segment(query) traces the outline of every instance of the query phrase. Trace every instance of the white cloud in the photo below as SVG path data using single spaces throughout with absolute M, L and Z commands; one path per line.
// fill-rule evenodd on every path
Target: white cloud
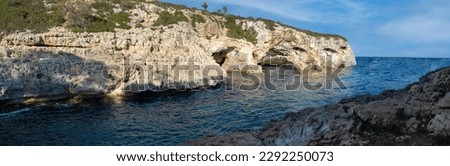
M 251 10 L 245 11 L 229 11 L 238 14 L 253 15 L 249 12 L 268 13 L 266 14 L 294 20 L 292 21 L 287 21 L 290 25 L 316 27 L 316 29 L 325 29 L 329 32 L 345 35 L 349 40 L 358 56 L 397 56 L 420 57 L 449 57 L 448 52 L 448 44 L 450 44 L 450 35 L 449 31 L 450 23 L 450 12 L 448 12 L 450 5 L 447 0 L 422 0 L 400 1 L 374 1 L 366 0 L 362 1 L 352 0 L 245 0 L 189 0 L 193 4 L 200 4 L 206 2 L 220 6 L 225 5 L 239 6 L 235 10 L 255 9 L 260 11 Z M 169 0 L 172 1 L 183 1 L 181 0 Z
M 447 2 L 439 3 L 443 1 L 427 1 L 427 3 L 418 3 L 414 5 L 414 7 L 403 16 L 395 18 L 383 24 L 378 28 L 378 32 L 383 35 L 391 37 L 402 40 L 407 40 L 410 42 L 420 43 L 441 42 L 450 42 L 450 35 L 449 31 L 450 23 L 450 14 L 447 9 L 450 7 Z
M 346 23 L 361 20 L 367 16 L 364 11 L 366 6 L 359 2 L 350 0 L 339 0 L 335 1 L 323 0 L 285 0 L 281 1 L 277 0 L 268 0 L 264 1 L 260 0 L 212 0 L 215 2 L 220 3 L 224 3 L 236 5 L 244 7 L 254 8 L 265 12 L 277 15 L 283 17 L 293 19 L 299 21 L 319 23 Z
M 443 18 L 432 18 L 424 16 L 414 16 L 407 18 L 403 18 L 394 20 L 387 23 L 381 26 L 380 29 L 381 33 L 394 37 L 413 41 L 414 42 L 430 42 L 449 41 L 450 39 L 449 26 L 450 28 L 450 20 Z

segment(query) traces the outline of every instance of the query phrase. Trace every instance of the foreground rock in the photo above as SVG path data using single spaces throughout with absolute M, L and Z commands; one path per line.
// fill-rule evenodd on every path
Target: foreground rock
M 269 124 L 259 132 L 240 132 L 225 136 L 208 137 L 187 143 L 187 145 L 450 145 L 450 110 L 450 68 L 445 68 L 428 74 L 422 77 L 419 82 L 413 84 L 401 90 L 393 91 L 386 91 L 380 95 L 370 96 L 362 96 L 342 101 L 337 104 L 331 105 L 321 108 L 307 109 L 294 113 L 287 114 L 284 119 Z
M 353 52 L 347 41 L 341 37 L 332 37 L 316 33 L 312 35 L 305 31 L 299 30 L 276 23 L 269 26 L 264 20 L 247 19 L 208 13 L 198 10 L 182 8 L 161 3 L 154 3 L 150 1 L 139 3 L 133 9 L 126 9 L 114 8 L 114 11 L 121 11 L 130 14 L 129 29 L 117 29 L 113 32 L 85 33 L 75 33 L 64 27 L 55 27 L 45 33 L 35 34 L 28 32 L 23 32 L 11 34 L 1 37 L 0 50 L 0 100 L 53 96 L 88 94 L 123 94 L 129 92 L 139 92 L 152 90 L 183 89 L 190 89 L 216 85 L 228 77 L 226 71 L 237 70 L 248 72 L 261 72 L 261 65 L 271 65 L 294 64 L 299 71 L 309 68 L 314 69 L 325 67 L 328 58 L 331 62 L 332 67 L 351 66 L 356 64 Z M 187 20 L 168 25 L 154 25 L 163 11 L 170 14 L 181 13 Z M 224 25 L 236 25 L 235 29 L 254 35 L 254 40 L 247 40 L 229 36 L 229 28 Z M 83 1 L 84 4 L 92 1 Z

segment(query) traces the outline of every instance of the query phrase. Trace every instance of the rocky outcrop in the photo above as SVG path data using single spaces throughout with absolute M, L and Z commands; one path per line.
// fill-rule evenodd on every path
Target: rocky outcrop
M 139 92 L 151 90 L 184 89 L 200 88 L 207 86 L 213 86 L 227 78 L 227 71 L 234 70 L 240 70 L 246 72 L 261 72 L 261 65 L 271 65 L 294 64 L 299 71 L 307 69 L 317 69 L 325 66 L 328 59 L 333 67 L 351 66 L 356 64 L 352 50 L 347 41 L 340 37 L 313 36 L 302 31 L 278 24 L 271 28 L 262 20 L 236 19 L 235 23 L 245 31 L 253 31 L 256 39 L 254 42 L 233 38 L 227 35 L 230 30 L 223 25 L 227 20 L 227 16 L 211 14 L 193 9 L 176 9 L 172 7 L 162 7 L 150 2 L 139 3 L 137 7 L 127 10 L 114 8 L 115 12 L 122 11 L 130 14 L 131 21 L 129 25 L 132 29 L 117 29 L 113 32 L 85 33 L 75 33 L 63 27 L 55 27 L 45 33 L 35 34 L 28 32 L 23 32 L 11 34 L 2 37 L 0 45 L 0 100 L 61 95 L 84 94 L 123 94 L 129 92 Z M 155 21 L 159 18 L 162 11 L 173 13 L 179 10 L 189 19 L 175 24 L 154 26 Z M 202 17 L 204 21 L 194 22 L 194 15 Z
M 337 104 L 331 105 L 321 108 L 315 108 L 302 110 L 296 113 L 288 113 L 284 119 L 271 123 L 258 132 L 240 132 L 225 136 L 209 137 L 186 143 L 190 145 L 449 145 L 450 123 L 450 68 L 445 68 L 428 74 L 422 77 L 419 82 L 413 84 L 401 90 L 393 91 L 387 91 L 377 96 L 362 96 L 341 101 Z M 243 140 L 254 140 L 252 141 L 241 141 Z

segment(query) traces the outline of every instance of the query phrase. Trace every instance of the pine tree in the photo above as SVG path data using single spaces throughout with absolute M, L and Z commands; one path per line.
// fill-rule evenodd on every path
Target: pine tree
M 222 10 L 225 15 L 227 14 L 228 10 L 228 9 L 225 5 Z
M 202 5 L 202 6 L 204 9 L 206 11 L 208 7 L 208 5 L 205 1 Z

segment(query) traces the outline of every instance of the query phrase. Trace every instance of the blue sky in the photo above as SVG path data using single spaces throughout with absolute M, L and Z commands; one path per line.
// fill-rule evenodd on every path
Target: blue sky
M 313 30 L 318 32 L 339 34 L 345 36 L 349 41 L 357 56 L 396 57 L 441 57 L 450 58 L 450 10 L 450 3 L 445 0 L 330 0 L 162 0 L 162 1 L 185 5 L 191 7 L 201 8 L 201 4 L 206 1 L 209 5 L 209 11 L 215 11 L 227 5 L 229 13 L 237 15 L 268 18 L 301 28 Z

